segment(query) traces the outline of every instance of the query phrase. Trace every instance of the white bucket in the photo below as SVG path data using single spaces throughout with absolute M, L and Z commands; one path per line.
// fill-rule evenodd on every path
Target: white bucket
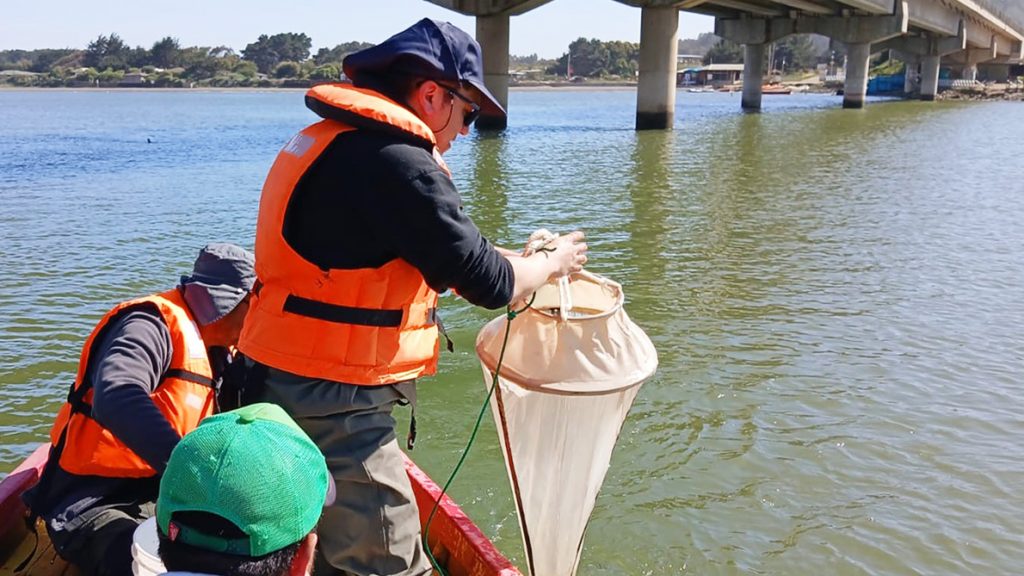
M 158 554 L 159 542 L 157 532 L 156 517 L 151 517 L 140 524 L 134 533 L 131 552 L 133 557 L 132 568 L 134 576 L 156 576 L 167 572 Z

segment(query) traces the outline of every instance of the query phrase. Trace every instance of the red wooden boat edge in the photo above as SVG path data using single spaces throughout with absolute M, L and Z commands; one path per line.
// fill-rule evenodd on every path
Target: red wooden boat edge
M 493 544 L 451 498 L 446 494 L 441 499 L 436 513 L 429 528 L 430 545 L 434 555 L 450 555 L 449 565 L 466 567 L 466 576 L 522 576 L 521 572 L 503 555 L 495 548 Z M 407 473 L 411 480 L 421 518 L 421 525 L 425 525 L 433 507 L 441 493 L 441 488 L 422 470 L 413 461 L 403 454 Z M 442 543 L 443 549 L 438 549 L 438 542 Z M 459 576 L 455 572 L 451 572 L 451 576 Z
M 0 482 L 0 534 L 6 534 L 19 523 L 24 523 L 26 510 L 27 510 L 19 496 L 37 482 L 46 463 L 50 446 L 48 442 L 39 447 L 14 470 Z
M 429 531 L 431 549 L 436 558 L 448 568 L 449 576 L 524 576 L 517 568 L 495 548 L 493 544 L 451 498 L 446 495 L 441 500 Z M 47 461 L 50 445 L 46 443 L 40 446 L 15 469 L 0 482 L 0 535 L 10 534 L 24 525 L 26 509 L 20 497 L 22 493 L 37 482 Z M 405 467 L 411 482 L 420 512 L 421 524 L 425 524 L 430 513 L 441 492 L 440 487 L 409 458 L 405 455 Z

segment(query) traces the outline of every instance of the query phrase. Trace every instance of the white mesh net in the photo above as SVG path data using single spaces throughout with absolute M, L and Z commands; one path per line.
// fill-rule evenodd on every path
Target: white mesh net
M 576 574 L 586 526 L 607 470 L 615 441 L 641 383 L 653 373 L 657 365 L 656 351 L 648 337 L 625 315 L 621 285 L 596 275 L 584 271 L 573 275 L 570 282 L 548 285 L 539 290 L 531 308 L 512 320 L 499 377 L 491 404 L 519 515 L 530 572 L 533 576 L 570 576 Z M 508 321 L 504 315 L 488 323 L 478 335 L 476 348 L 489 387 L 497 366 Z

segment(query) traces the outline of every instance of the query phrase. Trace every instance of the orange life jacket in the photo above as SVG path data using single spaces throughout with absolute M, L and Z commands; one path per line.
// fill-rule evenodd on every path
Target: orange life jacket
M 306 104 L 325 119 L 302 130 L 280 151 L 263 187 L 257 224 L 255 249 L 257 284 L 237 347 L 243 354 L 259 362 L 297 375 L 361 385 L 381 385 L 409 380 L 435 373 L 439 346 L 436 312 L 438 294 L 429 287 L 419 270 L 399 257 L 377 268 L 324 270 L 300 256 L 284 239 L 283 224 L 290 199 L 301 178 L 339 134 L 359 128 L 400 130 L 432 146 L 437 143 L 430 128 L 412 112 L 376 92 L 345 85 L 320 85 L 308 91 Z M 435 147 L 434 156 L 444 171 L 448 171 Z
M 156 471 L 110 432 L 91 417 L 93 386 L 87 379 L 90 357 L 94 346 L 100 342 L 108 324 L 128 309 L 151 305 L 157 309 L 169 330 L 172 347 L 172 356 L 168 370 L 150 397 L 174 429 L 182 436 L 196 427 L 201 419 L 213 413 L 215 406 L 215 389 L 206 347 L 179 291 L 174 290 L 125 302 L 115 307 L 102 318 L 84 345 L 76 378 L 65 403 L 60 410 L 50 434 L 51 442 L 59 453 L 59 466 L 71 474 L 109 477 L 140 478 L 154 476 Z

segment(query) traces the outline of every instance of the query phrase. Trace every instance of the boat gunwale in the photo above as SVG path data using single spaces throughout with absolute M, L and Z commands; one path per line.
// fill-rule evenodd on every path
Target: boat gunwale
M 447 494 L 442 497 L 440 487 L 403 452 L 404 464 L 420 510 L 421 525 L 426 522 L 435 502 L 441 498 L 429 533 L 433 548 L 450 560 L 447 570 L 450 576 L 523 576 L 521 572 L 503 555 L 475 524 Z M 38 481 L 47 462 L 50 444 L 42 443 L 16 468 L 0 481 L 0 540 L 20 529 L 24 531 L 27 509 L 20 496 Z
M 38 447 L 17 467 L 9 474 L 0 481 L 0 534 L 6 534 L 25 522 L 27 508 L 20 498 L 21 494 L 36 484 L 47 461 L 50 444 L 44 443 Z

